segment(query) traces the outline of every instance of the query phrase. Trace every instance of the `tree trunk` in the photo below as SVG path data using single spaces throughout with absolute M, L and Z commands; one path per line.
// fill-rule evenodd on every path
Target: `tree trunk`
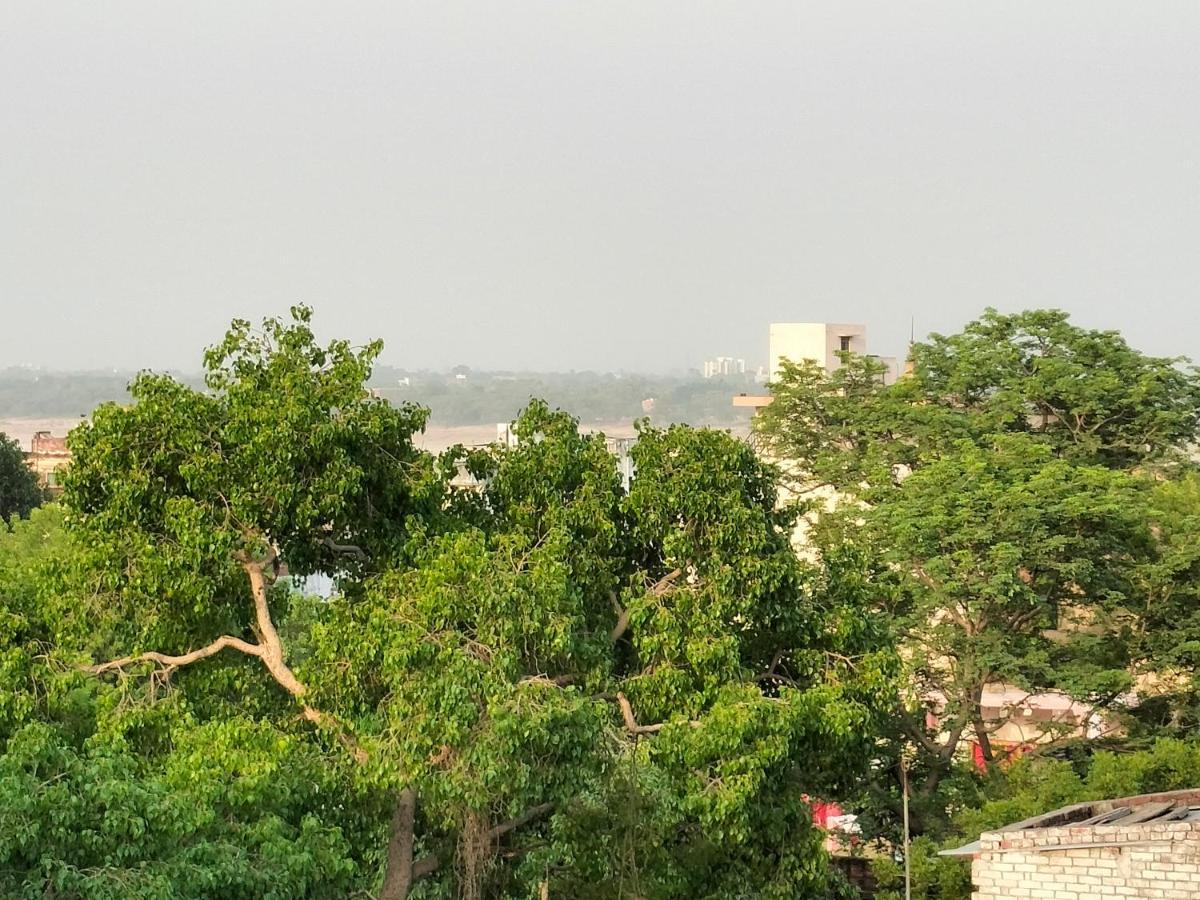
M 409 787 L 400 792 L 392 819 L 390 838 L 387 851 L 384 881 L 378 900 L 406 900 L 413 884 L 413 854 L 415 811 L 417 798 L 415 788 Z
M 973 724 L 977 741 L 979 745 L 982 757 L 989 767 L 994 761 L 994 754 L 990 741 L 990 737 L 986 729 L 982 716 L 977 716 Z

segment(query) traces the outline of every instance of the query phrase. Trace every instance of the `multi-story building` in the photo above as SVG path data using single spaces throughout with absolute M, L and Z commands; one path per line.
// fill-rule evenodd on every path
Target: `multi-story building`
M 866 326 L 861 324 L 816 323 L 772 323 L 769 327 L 769 375 L 771 380 L 775 380 L 781 368 L 781 360 L 786 359 L 795 362 L 810 360 L 822 366 L 830 373 L 842 365 L 842 354 L 847 353 L 869 357 Z M 895 381 L 899 373 L 895 357 L 874 357 L 886 367 L 884 381 L 889 384 Z
M 723 356 L 719 356 L 713 359 L 705 361 L 703 369 L 703 378 L 710 378 L 722 375 L 745 374 L 746 370 L 746 363 L 744 359 Z

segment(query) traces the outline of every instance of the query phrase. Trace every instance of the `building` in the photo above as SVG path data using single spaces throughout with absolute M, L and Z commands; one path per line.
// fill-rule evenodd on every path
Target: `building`
M 842 353 L 850 353 L 873 358 L 886 367 L 883 378 L 885 384 L 893 384 L 900 375 L 900 367 L 896 358 L 875 356 L 868 353 L 866 326 L 861 324 L 815 323 L 772 323 L 769 327 L 769 366 L 756 377 L 756 381 L 776 381 L 784 359 L 797 363 L 808 360 L 816 363 L 831 373 L 842 365 Z M 742 393 L 733 397 L 733 406 L 751 409 L 755 415 L 772 401 L 771 395 Z
M 703 377 L 707 379 L 713 377 L 746 373 L 746 364 L 745 359 L 720 356 L 714 359 L 705 361 L 703 368 Z
M 798 362 L 811 359 L 830 373 L 842 365 L 841 353 L 850 353 L 860 356 L 869 356 L 866 325 L 860 324 L 818 323 L 772 323 L 769 327 L 769 377 L 773 382 L 779 374 L 782 359 Z M 888 384 L 893 383 L 899 375 L 898 361 L 892 357 L 874 357 L 886 367 L 884 381 Z
M 66 437 L 53 436 L 49 431 L 38 431 L 32 436 L 30 452 L 26 454 L 26 463 L 37 477 L 39 484 L 55 492 L 61 489 L 61 473 L 68 465 L 71 459 L 71 454 L 66 445 Z
M 982 834 L 978 841 L 942 853 L 947 856 L 972 857 L 973 900 L 1000 900 L 1010 898 L 1057 898 L 1061 900 L 1085 900 L 1103 898 L 1200 898 L 1200 788 L 1190 790 L 1080 803 Z

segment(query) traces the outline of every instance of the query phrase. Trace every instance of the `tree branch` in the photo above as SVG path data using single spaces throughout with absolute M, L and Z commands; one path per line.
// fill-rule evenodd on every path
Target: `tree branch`
M 365 562 L 369 561 L 369 555 L 360 547 L 353 544 L 340 544 L 334 541 L 332 537 L 327 537 L 321 540 L 321 544 L 336 554 L 351 556 L 361 562 Z
M 164 668 L 169 669 L 185 666 L 214 655 L 227 647 L 235 649 L 245 654 L 261 658 L 263 649 L 259 646 L 229 635 L 224 635 L 205 646 L 181 655 L 173 655 L 152 651 L 125 657 L 100 664 L 85 667 L 84 671 L 94 674 L 100 674 L 147 661 L 155 662 Z
M 630 609 L 622 607 L 615 592 L 610 592 L 610 598 L 613 606 L 618 615 L 617 621 L 610 633 L 611 642 L 615 644 L 624 635 L 628 628 L 630 620 Z
M 491 829 L 489 836 L 493 841 L 497 841 L 508 833 L 550 813 L 556 806 L 552 803 L 543 803 L 529 809 L 514 818 L 502 823 L 498 824 Z
M 618 692 L 615 696 L 620 707 L 626 729 L 633 735 L 652 734 L 662 730 L 665 724 L 661 723 L 651 725 L 638 725 L 631 706 L 624 693 Z
M 670 588 L 672 584 L 682 573 L 682 568 L 677 568 L 672 571 L 661 578 L 655 584 L 650 587 L 649 592 L 655 596 L 660 596 L 665 593 Z
M 276 551 L 271 547 L 264 558 L 255 560 L 247 552 L 239 551 L 235 556 L 248 577 L 255 608 L 255 628 L 260 639 L 257 644 L 229 635 L 222 636 L 206 646 L 182 655 L 172 655 L 151 651 L 84 668 L 89 673 L 100 674 L 144 661 L 153 661 L 168 670 L 205 659 L 228 647 L 260 659 L 276 682 L 294 698 L 301 699 L 307 692 L 307 686 L 300 682 L 286 662 L 282 642 L 272 620 L 268 600 L 268 577 L 265 570 L 273 567 L 278 558 Z M 365 762 L 368 756 L 336 717 L 304 704 L 302 710 L 304 719 L 318 726 L 324 726 L 336 731 L 340 742 L 348 748 L 358 762 Z

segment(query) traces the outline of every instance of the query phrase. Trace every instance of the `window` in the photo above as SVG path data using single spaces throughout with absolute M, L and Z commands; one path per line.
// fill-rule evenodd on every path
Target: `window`
M 847 335 L 840 336 L 840 351 L 845 352 L 849 352 L 851 349 L 851 336 Z

